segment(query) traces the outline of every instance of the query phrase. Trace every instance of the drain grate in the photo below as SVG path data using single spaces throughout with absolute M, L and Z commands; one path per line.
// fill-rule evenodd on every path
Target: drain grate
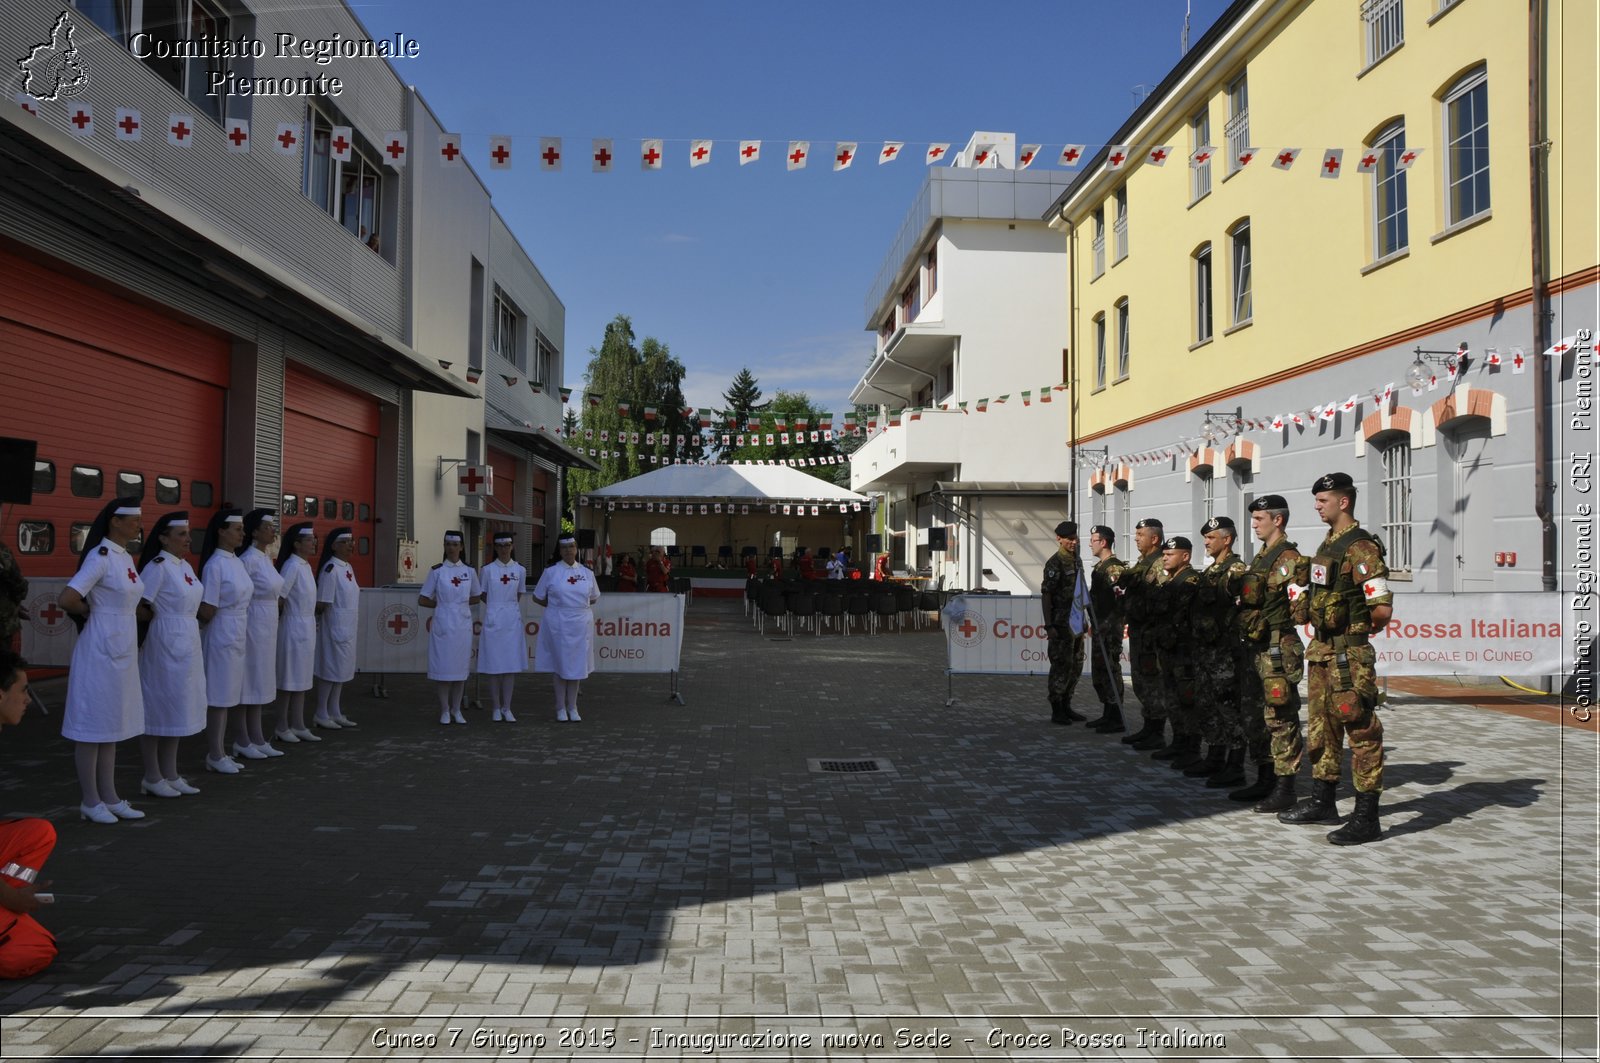
M 895 770 L 890 762 L 881 758 L 861 758 L 857 759 L 808 759 L 808 771 L 816 773 L 829 773 L 852 774 L 890 772 Z

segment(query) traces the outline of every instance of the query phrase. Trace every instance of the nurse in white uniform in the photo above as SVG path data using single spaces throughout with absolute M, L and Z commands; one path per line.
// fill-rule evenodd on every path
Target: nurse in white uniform
M 141 525 L 140 500 L 134 496 L 115 499 L 102 510 L 88 532 L 77 572 L 60 594 L 59 605 L 74 618 L 87 618 L 72 653 L 62 735 L 76 743 L 74 756 L 82 797 L 80 817 L 99 824 L 145 816 L 116 794 L 114 778 L 116 743 L 140 734 L 145 726 L 137 653 L 137 614 L 145 589 L 125 546 L 139 536 Z
M 202 641 L 207 691 L 207 748 L 206 770 L 223 774 L 238 774 L 243 766 L 227 752 L 226 741 L 231 715 L 242 714 L 248 615 L 253 587 L 248 571 L 235 552 L 244 542 L 243 513 L 230 507 L 218 510 L 209 523 L 201 551 L 201 579 L 204 586 L 203 604 L 212 608 L 208 620 L 203 610 Z
M 564 534 L 559 540 L 559 560 L 544 570 L 532 594 L 533 600 L 545 610 L 536 641 L 535 670 L 553 672 L 558 721 L 579 721 L 577 698 L 579 682 L 590 674 L 594 627 L 592 606 L 600 597 L 594 573 L 576 561 L 577 548 L 574 536 Z
M 277 567 L 283 582 L 284 607 L 279 619 L 276 652 L 276 676 L 280 694 L 275 731 L 276 740 L 284 743 L 317 742 L 323 740 L 306 726 L 305 705 L 307 692 L 312 688 L 316 640 L 317 586 L 314 565 L 319 545 L 312 522 L 302 522 L 291 526 L 283 536 L 278 555 Z
M 256 509 L 245 515 L 244 528 L 246 547 L 238 554 L 252 582 L 252 597 L 248 609 L 248 627 L 242 696 L 243 711 L 235 719 L 233 754 L 251 759 L 263 759 L 285 755 L 270 743 L 263 730 L 262 717 L 265 707 L 277 699 L 277 640 L 284 582 L 273 562 L 270 551 L 278 536 L 275 512 L 269 509 Z
M 488 679 L 494 721 L 516 722 L 511 707 L 515 676 L 526 669 L 528 654 L 520 604 L 526 580 L 526 570 L 513 557 L 514 534 L 498 532 L 494 537 L 495 559 L 483 567 L 479 575 L 484 604 L 482 629 L 479 638 L 477 666 L 479 673 Z
M 326 729 L 355 728 L 357 724 L 343 714 L 340 702 L 343 687 L 356 673 L 357 632 L 359 620 L 359 588 L 349 559 L 354 551 L 353 529 L 341 526 L 331 532 L 323 550 L 317 581 L 317 638 L 314 673 L 318 681 L 315 726 Z
M 162 515 L 147 536 L 140 560 L 140 577 L 145 586 L 143 601 L 153 614 L 138 658 L 144 709 L 144 734 L 141 740 L 144 768 L 141 792 L 161 798 L 175 798 L 200 792 L 178 773 L 177 761 L 180 739 L 205 729 L 207 700 L 198 612 L 202 604 L 203 587 L 187 560 L 191 541 L 190 521 L 186 510 Z
M 440 724 L 466 724 L 461 708 L 465 685 L 471 667 L 473 617 L 471 607 L 481 601 L 477 572 L 462 562 L 463 538 L 459 531 L 447 531 L 443 543 L 444 560 L 432 567 L 419 594 L 418 605 L 435 611 L 429 626 L 428 657 L 428 677 L 436 682 L 440 708 Z

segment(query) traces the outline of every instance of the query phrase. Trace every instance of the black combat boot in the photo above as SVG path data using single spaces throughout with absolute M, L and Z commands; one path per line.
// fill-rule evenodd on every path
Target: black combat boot
M 1282 813 L 1294 807 L 1296 803 L 1297 779 L 1296 775 L 1273 776 L 1273 787 L 1266 798 L 1253 807 L 1253 811 L 1259 813 Z M 1266 768 L 1271 769 L 1270 763 Z
M 1207 778 L 1220 772 L 1223 768 L 1228 752 L 1228 748 L 1214 741 L 1207 749 L 1206 756 L 1196 764 L 1184 769 L 1183 774 L 1190 777 L 1201 778 Z
M 1181 771 L 1200 764 L 1204 762 L 1205 757 L 1202 751 L 1202 740 L 1199 734 L 1190 734 L 1185 736 L 1183 749 L 1178 756 L 1169 762 L 1169 766 L 1176 770 Z
M 1148 751 L 1161 749 L 1165 747 L 1166 741 L 1164 737 L 1166 726 L 1166 719 L 1161 719 L 1154 722 L 1153 730 L 1143 739 L 1133 744 L 1132 748 L 1139 751 Z M 1129 741 L 1126 736 L 1123 741 Z
M 1086 729 L 1091 730 L 1097 730 L 1106 720 L 1107 716 L 1106 713 L 1109 706 L 1103 706 L 1102 715 L 1091 720 L 1086 725 Z
M 1084 715 L 1075 711 L 1069 703 L 1062 702 L 1062 711 L 1063 721 L 1067 724 L 1084 721 L 1088 718 Z
M 1133 745 L 1149 738 L 1153 735 L 1160 735 L 1164 727 L 1164 719 L 1151 719 L 1147 715 L 1140 730 L 1125 736 L 1120 740 L 1124 744 Z
M 1105 712 L 1098 723 L 1092 723 L 1088 725 L 1090 729 L 1103 734 L 1110 734 L 1123 733 L 1126 729 L 1122 715 L 1121 707 L 1114 703 L 1106 703 Z
M 1312 782 L 1312 793 L 1308 798 L 1301 801 L 1292 808 L 1279 814 L 1278 818 L 1281 822 L 1294 824 L 1336 821 L 1338 817 L 1335 800 L 1337 782 L 1322 780 L 1314 778 Z
M 1160 761 L 1171 761 L 1182 755 L 1186 749 L 1186 735 L 1181 734 L 1174 730 L 1171 740 L 1157 748 L 1152 755 L 1152 759 Z
M 1266 797 L 1273 792 L 1277 780 L 1274 763 L 1270 760 L 1261 762 L 1256 765 L 1257 772 L 1255 782 L 1241 789 L 1232 791 L 1227 795 L 1231 801 L 1254 802 Z
M 1227 748 L 1223 765 L 1219 770 L 1208 777 L 1205 784 L 1207 788 L 1220 789 L 1237 786 L 1245 782 L 1246 778 L 1244 767 L 1245 748 L 1241 746 Z
M 1357 792 L 1353 813 L 1343 826 L 1327 835 L 1329 842 L 1342 846 L 1357 845 L 1380 839 L 1382 835 L 1378 812 L 1379 791 Z

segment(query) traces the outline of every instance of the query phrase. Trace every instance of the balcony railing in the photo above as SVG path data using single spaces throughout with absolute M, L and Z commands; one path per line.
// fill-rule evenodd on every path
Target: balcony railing
M 1097 278 L 1104 274 L 1106 266 L 1105 257 L 1105 238 L 1103 230 L 1099 235 L 1095 236 L 1092 241 L 1093 257 L 1093 278 Z
M 1249 144 L 1250 131 L 1249 124 L 1249 110 L 1245 108 L 1230 118 L 1224 127 L 1228 154 L 1227 166 L 1229 175 L 1235 172 L 1240 168 L 1239 158 Z
M 1368 67 L 1375 64 L 1401 45 L 1404 39 L 1403 24 L 1403 6 L 1401 0 L 1364 0 L 1361 11 L 1366 30 Z
M 1112 227 L 1115 240 L 1116 256 L 1114 262 L 1120 262 L 1128 256 L 1128 228 L 1126 215 L 1116 217 Z

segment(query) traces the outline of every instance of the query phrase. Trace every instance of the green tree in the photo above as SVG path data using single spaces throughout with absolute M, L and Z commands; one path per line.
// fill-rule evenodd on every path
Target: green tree
M 753 410 L 758 408 L 763 396 L 755 378 L 747 367 L 740 370 L 723 396 L 726 410 L 742 420 Z
M 746 443 L 741 447 L 736 442 L 720 454 L 724 461 L 756 461 L 816 458 L 819 463 L 796 465 L 804 472 L 831 483 L 840 483 L 839 474 L 843 470 L 844 482 L 848 484 L 848 466 L 831 464 L 823 461 L 834 456 L 838 449 L 836 441 L 823 441 L 820 435 L 823 410 L 813 404 L 805 392 L 780 390 L 759 414 L 762 424 L 760 433 L 746 433 L 747 423 L 720 430 L 723 435 L 745 435 Z M 837 440 L 841 425 L 837 422 L 832 426 Z M 819 441 L 814 443 L 809 440 L 812 432 L 818 432 Z M 767 435 L 774 436 L 774 445 L 768 446 L 765 441 Z M 798 426 L 802 417 L 808 423 L 803 430 Z M 780 441 L 786 432 L 790 441 L 786 444 Z M 785 427 L 777 427 L 780 418 Z

